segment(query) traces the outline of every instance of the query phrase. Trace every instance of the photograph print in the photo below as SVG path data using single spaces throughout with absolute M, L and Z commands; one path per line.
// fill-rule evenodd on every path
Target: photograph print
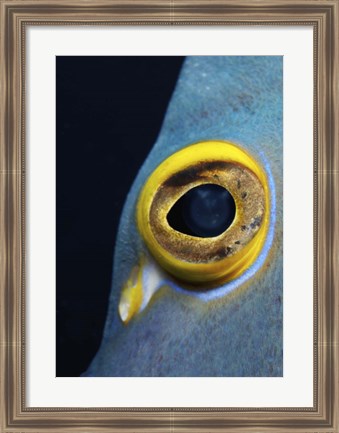
M 56 60 L 57 210 L 56 376 L 65 377 L 283 377 L 283 56 L 106 56 L 57 56 Z

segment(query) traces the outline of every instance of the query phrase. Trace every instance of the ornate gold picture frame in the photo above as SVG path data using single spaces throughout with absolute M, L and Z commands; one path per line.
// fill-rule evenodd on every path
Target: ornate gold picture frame
M 1 10 L 0 28 L 1 34 L 0 80 L 1 86 L 0 133 L 0 253 L 1 261 L 0 302 L 0 432 L 69 432 L 73 431 L 142 432 L 280 432 L 337 433 L 339 429 L 338 415 L 339 411 L 339 344 L 338 329 L 339 321 L 338 246 L 339 184 L 338 95 L 338 0 L 265 1 L 189 0 L 164 2 L 156 0 L 129 0 L 121 2 L 113 0 L 92 1 L 26 0 L 0 0 Z M 118 408 L 30 407 L 26 405 L 25 332 L 26 326 L 25 303 L 26 294 L 25 273 L 26 250 L 25 245 L 25 212 L 26 194 L 25 187 L 26 111 L 25 99 L 26 33 L 29 26 L 50 25 L 67 26 L 90 26 L 95 24 L 113 26 L 117 25 L 150 26 L 154 25 L 169 26 L 195 25 L 202 26 L 266 26 L 312 26 L 314 37 L 314 284 L 314 314 L 313 345 L 314 385 L 313 407 L 249 408 L 188 407 L 144 408 L 136 407 Z

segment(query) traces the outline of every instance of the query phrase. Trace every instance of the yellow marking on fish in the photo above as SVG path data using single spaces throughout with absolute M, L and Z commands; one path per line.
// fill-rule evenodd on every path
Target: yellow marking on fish
M 143 297 L 142 288 L 142 265 L 136 265 L 132 270 L 129 277 L 124 286 L 122 290 L 118 309 L 122 321 L 127 324 L 130 320 L 139 310 L 141 306 Z
M 123 323 L 126 324 L 136 315 L 145 309 L 152 297 L 154 293 L 162 287 L 164 283 L 165 277 L 163 272 L 150 256 L 143 254 L 140 259 L 138 265 L 134 266 L 127 280 L 122 289 L 118 309 L 120 317 Z

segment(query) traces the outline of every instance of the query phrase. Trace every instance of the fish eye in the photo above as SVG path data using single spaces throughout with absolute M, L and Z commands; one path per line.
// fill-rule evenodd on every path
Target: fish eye
M 182 233 L 198 237 L 212 237 L 217 236 L 224 232 L 231 224 L 234 219 L 236 206 L 233 198 L 229 191 L 223 187 L 215 184 L 204 184 L 195 187 L 184 194 L 173 206 L 170 210 L 167 216 L 167 221 L 172 228 Z
M 206 141 L 187 146 L 165 159 L 151 174 L 141 190 L 137 205 L 137 223 L 138 229 L 148 249 L 160 266 L 177 279 L 194 286 L 204 285 L 204 288 L 235 279 L 251 266 L 261 252 L 266 236 L 269 223 L 269 192 L 266 174 L 258 162 L 242 148 L 232 143 L 220 141 Z

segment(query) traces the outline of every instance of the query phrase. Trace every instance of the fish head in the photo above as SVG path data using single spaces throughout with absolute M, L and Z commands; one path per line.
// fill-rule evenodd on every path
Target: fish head
M 186 59 L 165 117 L 159 137 L 136 177 L 122 211 L 115 250 L 112 283 L 107 318 L 101 348 L 84 376 L 282 376 L 282 143 L 282 56 L 230 56 L 194 57 Z M 210 193 L 213 200 L 219 186 L 231 194 L 235 209 L 227 227 L 211 235 L 191 234 L 192 224 L 200 222 L 196 211 L 183 232 L 177 217 L 170 221 L 169 215 L 179 201 L 195 190 L 199 197 Z

